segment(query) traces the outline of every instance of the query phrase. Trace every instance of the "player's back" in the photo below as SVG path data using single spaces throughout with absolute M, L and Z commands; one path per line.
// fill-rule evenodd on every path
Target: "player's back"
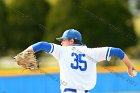
M 91 55 L 92 53 L 91 54 L 91 49 L 90 49 L 85 46 L 69 46 L 67 47 L 63 47 L 61 51 L 60 52 L 59 62 L 60 68 L 60 75 L 61 81 L 63 81 L 67 83 L 67 84 L 65 87 L 62 83 L 62 88 L 64 87 L 77 88 L 75 89 L 87 90 L 91 89 L 96 83 L 96 61 L 95 61 L 93 56 Z
M 67 87 L 70 88 L 74 88 L 84 90 L 89 90 L 93 88 L 95 86 L 96 82 L 96 73 L 97 75 L 96 68 L 96 63 L 101 61 L 104 60 L 109 60 L 110 57 L 109 56 L 110 49 L 109 47 L 93 48 L 87 48 L 87 46 L 68 46 L 66 47 L 54 44 L 52 44 L 53 47 L 50 53 L 57 59 L 58 59 L 60 67 L 60 78 L 62 82 L 66 82 L 65 83 L 65 86 L 63 83 L 61 84 L 61 88 L 62 90 Z

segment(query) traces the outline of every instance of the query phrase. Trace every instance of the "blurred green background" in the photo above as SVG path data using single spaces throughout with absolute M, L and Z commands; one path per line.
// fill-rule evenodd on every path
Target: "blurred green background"
M 16 66 L 15 63 L 10 62 L 14 60 L 11 58 L 18 53 L 22 51 L 30 45 L 40 41 L 45 41 L 61 44 L 55 40 L 55 38 L 61 36 L 65 30 L 74 28 L 81 32 L 83 37 L 83 43 L 90 47 L 103 47 L 105 46 L 118 47 L 124 50 L 129 56 L 134 64 L 139 64 L 138 62 L 140 59 L 140 20 L 140 5 L 139 0 L 109 0 L 111 1 L 105 0 L 0 0 L 0 68 L 8 67 L 12 67 Z M 40 52 L 37 55 L 42 64 L 48 66 L 58 66 L 55 59 L 44 53 Z M 121 62 L 115 58 L 114 57 L 110 63 L 102 62 L 99 64 L 100 66 L 117 65 L 121 65 Z M 52 62 L 45 62 L 50 61 Z
M 140 8 L 140 0 L 0 0 L 0 93 L 48 93 L 60 93 L 58 81 L 59 81 L 59 67 L 57 62 L 51 55 L 41 52 L 36 54 L 40 65 L 44 71 L 47 71 L 42 75 L 37 75 L 37 72 L 32 72 L 28 70 L 23 71 L 23 69 L 17 65 L 14 61 L 13 57 L 24 50 L 29 46 L 40 41 L 46 41 L 52 43 L 61 44 L 55 38 L 61 36 L 65 30 L 70 29 L 76 29 L 82 33 L 83 39 L 83 43 L 90 47 L 103 47 L 107 46 L 112 47 L 118 47 L 124 50 L 131 60 L 134 65 L 135 65 L 137 70 L 140 71 Z M 125 65 L 120 60 L 115 57 L 113 57 L 110 62 L 100 62 L 97 67 L 98 75 L 97 84 L 91 93 L 140 93 L 139 86 L 140 88 L 139 79 L 139 75 L 135 78 L 130 78 L 127 74 Z M 47 92 L 49 91 L 58 91 L 56 92 Z M 53 77 L 58 77 L 57 79 Z M 106 72 L 108 73 L 101 73 Z M 50 74 L 47 73 L 54 73 Z

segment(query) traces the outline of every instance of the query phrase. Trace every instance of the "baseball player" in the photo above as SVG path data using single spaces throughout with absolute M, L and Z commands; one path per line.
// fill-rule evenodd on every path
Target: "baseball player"
M 89 48 L 85 45 L 82 44 L 82 37 L 79 31 L 72 29 L 68 29 L 70 30 L 66 30 L 60 38 L 55 38 L 60 41 L 61 41 L 61 45 L 58 45 L 53 43 L 43 42 L 39 42 L 32 45 L 25 50 L 24 51 L 34 52 L 35 53 L 39 51 L 43 51 L 52 55 L 58 60 L 60 68 L 60 73 L 61 89 L 61 93 L 89 93 L 89 89 L 90 90 L 95 87 L 96 81 L 96 74 L 97 76 L 96 65 L 97 63 L 104 60 L 108 61 L 114 56 L 118 57 L 121 61 L 122 60 L 127 67 L 128 69 L 128 74 L 132 77 L 134 77 L 135 76 L 133 72 L 134 68 L 135 69 L 133 65 L 130 61 L 127 56 L 120 48 L 108 47 L 93 48 Z M 64 82 L 65 82 L 65 84 L 61 83 Z

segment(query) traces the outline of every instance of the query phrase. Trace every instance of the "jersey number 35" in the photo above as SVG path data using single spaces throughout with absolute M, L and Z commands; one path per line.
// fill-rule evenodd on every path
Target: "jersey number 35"
M 71 63 L 71 68 L 74 69 L 80 69 L 82 71 L 86 71 L 87 67 L 87 62 L 81 58 L 85 57 L 85 54 L 78 54 L 73 52 L 71 55 L 74 59 L 74 63 Z

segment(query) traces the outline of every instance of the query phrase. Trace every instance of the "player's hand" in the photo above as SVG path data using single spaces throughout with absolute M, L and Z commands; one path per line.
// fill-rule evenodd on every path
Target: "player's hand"
M 137 74 L 136 69 L 132 66 L 133 67 L 128 67 L 128 73 L 130 77 L 135 77 Z

